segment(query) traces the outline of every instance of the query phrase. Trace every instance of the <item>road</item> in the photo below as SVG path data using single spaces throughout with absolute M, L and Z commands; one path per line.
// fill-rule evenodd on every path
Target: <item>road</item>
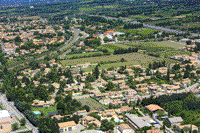
M 65 45 L 66 46 L 62 49 L 64 49 L 68 47 L 77 41 L 80 37 L 79 38 L 79 33 L 81 33 L 80 29 L 74 29 L 74 38 L 70 43 Z M 61 55 L 58 57 L 61 59 L 65 57 L 65 55 L 71 52 L 71 49 L 65 52 Z M 85 34 L 84 33 L 83 38 L 87 37 L 87 34 Z
M 26 125 L 24 125 L 28 128 L 26 129 L 22 129 L 25 130 L 32 130 L 33 133 L 39 133 L 38 129 L 29 122 L 30 121 L 26 119 L 26 118 L 19 110 L 15 108 L 11 102 L 8 102 L 5 94 L 1 94 L 0 97 L 0 103 L 5 110 L 6 110 L 11 114 L 16 116 L 19 120 L 23 118 L 25 118 L 26 120 Z

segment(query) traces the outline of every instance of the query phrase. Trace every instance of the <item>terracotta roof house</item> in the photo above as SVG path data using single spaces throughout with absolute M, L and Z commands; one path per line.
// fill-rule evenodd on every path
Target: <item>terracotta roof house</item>
M 95 118 L 90 116 L 86 116 L 81 119 L 81 123 L 85 126 L 86 126 L 91 123 L 93 123 L 98 127 L 102 126 L 101 125 L 101 122 Z
M 50 107 L 54 106 L 55 102 L 55 101 L 56 100 L 52 99 L 49 101 L 44 102 L 46 101 L 44 101 L 34 100 L 32 106 L 37 107 Z
M 115 109 L 115 112 L 118 114 L 131 111 L 133 109 L 131 107 L 127 106 L 122 106 L 121 108 L 117 109 Z
M 74 121 L 70 121 L 68 122 L 58 123 L 60 133 L 62 133 L 68 131 L 72 131 L 76 129 L 76 123 Z
M 145 106 L 145 108 L 154 113 L 159 110 L 163 110 L 164 112 L 164 109 L 159 106 L 154 104 L 150 104 L 150 105 Z
M 163 133 L 165 132 L 161 130 L 154 127 L 151 128 L 153 129 L 147 130 L 147 133 Z
M 112 116 L 116 115 L 115 110 L 113 109 L 108 109 L 110 110 L 105 110 L 102 114 L 103 118 L 104 117 L 108 115 L 112 115 Z
M 122 133 L 135 133 L 135 131 L 127 124 L 121 124 L 118 126 L 118 130 Z
M 176 124 L 178 132 L 179 131 L 180 131 L 185 127 L 189 128 L 193 131 L 196 130 L 198 132 L 199 131 L 197 126 L 189 124 L 187 125 L 182 125 L 179 123 L 177 124 Z M 188 133 L 189 133 L 189 132 L 188 131 Z

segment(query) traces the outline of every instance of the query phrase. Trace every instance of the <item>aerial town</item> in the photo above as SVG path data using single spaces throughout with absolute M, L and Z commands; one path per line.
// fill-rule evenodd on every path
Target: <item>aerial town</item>
M 62 19 L 58 16 L 47 18 L 48 17 L 26 15 L 4 16 L 2 7 L 2 14 L 0 14 L 0 41 L 1 45 L 0 54 L 0 133 L 100 133 L 199 133 L 200 127 L 200 88 L 199 84 L 200 70 L 200 37 L 195 34 L 183 32 L 166 28 L 161 29 L 157 26 L 149 28 L 150 26 L 138 20 L 136 21 L 128 17 L 118 17 L 82 13 L 62 16 Z M 34 6 L 26 6 L 34 12 Z M 12 10 L 17 10 L 17 7 Z

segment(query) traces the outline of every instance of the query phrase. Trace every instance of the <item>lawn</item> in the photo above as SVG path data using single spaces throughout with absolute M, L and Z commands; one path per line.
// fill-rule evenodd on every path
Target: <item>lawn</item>
M 143 66 L 148 66 L 148 64 L 153 62 L 156 61 L 161 61 L 165 60 L 166 62 L 166 64 L 175 63 L 180 62 L 178 61 L 167 58 L 162 58 L 154 57 L 138 53 L 128 53 L 130 54 L 113 55 L 97 57 L 83 58 L 81 59 L 65 60 L 60 61 L 63 66 L 68 65 L 73 65 L 82 64 L 88 62 L 93 63 L 97 63 L 103 61 L 118 61 L 122 58 L 123 58 L 127 61 L 125 62 L 123 62 L 113 63 L 101 65 L 101 67 L 106 67 L 115 66 L 128 65 L 126 66 L 139 64 Z
M 163 51 L 161 52 L 157 52 L 160 56 L 161 57 L 169 57 L 177 55 L 190 55 L 190 52 L 186 51 Z
M 103 52 L 88 52 L 86 53 L 72 54 L 67 55 L 63 58 L 65 59 L 69 59 L 73 57 L 81 58 L 85 56 L 91 56 L 97 54 L 103 54 Z
M 160 47 L 167 48 L 164 50 L 172 49 L 179 50 L 177 49 L 182 48 L 186 46 L 180 43 L 168 41 L 154 42 L 145 42 L 135 41 L 130 43 L 125 43 L 125 45 L 130 46 L 135 46 L 146 47 L 150 48 L 155 47 Z
M 82 103 L 83 107 L 84 105 L 88 105 L 89 106 L 91 110 L 98 110 L 104 108 L 102 109 L 108 108 L 106 106 L 101 104 L 95 100 L 91 98 L 84 98 L 82 99 L 77 99 L 78 101 Z
M 158 33 L 160 31 L 157 30 L 145 28 L 133 29 L 124 29 L 120 28 L 122 29 L 113 29 L 116 31 L 127 33 L 129 32 L 130 33 L 133 35 L 146 35 Z
M 36 107 L 32 107 L 32 111 L 38 111 L 43 112 L 44 116 L 48 116 L 49 111 L 50 112 L 54 112 L 57 111 L 56 106 L 55 104 L 53 107 L 46 107 L 40 108 Z

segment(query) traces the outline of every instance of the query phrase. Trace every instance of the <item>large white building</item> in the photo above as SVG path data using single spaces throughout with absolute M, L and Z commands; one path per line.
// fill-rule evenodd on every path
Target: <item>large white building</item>
M 6 110 L 0 110 L 0 119 L 6 119 L 11 117 L 8 111 Z

